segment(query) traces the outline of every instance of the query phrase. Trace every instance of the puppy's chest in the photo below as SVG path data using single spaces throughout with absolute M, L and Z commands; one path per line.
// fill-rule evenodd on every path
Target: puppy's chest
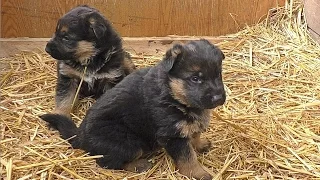
M 89 84 L 89 86 L 93 85 L 96 80 L 102 79 L 106 79 L 109 81 L 113 81 L 115 80 L 122 75 L 120 69 L 111 69 L 107 71 L 103 72 L 95 72 L 89 69 L 87 69 L 85 75 L 83 69 L 82 71 L 71 67 L 70 66 L 63 63 L 60 63 L 59 66 L 59 73 L 64 74 L 62 75 L 68 76 L 74 78 L 79 78 L 79 79 L 83 78 L 83 80 Z
M 210 117 L 210 110 L 204 110 L 201 114 L 197 114 L 192 112 L 187 114 L 186 115 L 186 119 L 181 120 L 174 125 L 182 137 L 192 137 L 193 134 L 198 133 L 204 132 L 209 125 Z

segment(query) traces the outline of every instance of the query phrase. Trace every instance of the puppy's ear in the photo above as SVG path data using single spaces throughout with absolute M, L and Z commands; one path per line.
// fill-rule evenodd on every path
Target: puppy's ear
M 215 50 L 215 54 L 217 55 L 220 60 L 224 60 L 225 59 L 225 55 L 224 54 L 220 48 L 214 45 L 212 45 L 214 50 Z
M 225 58 L 225 56 L 223 52 L 221 51 L 222 56 L 222 60 L 226 59 Z
M 174 48 L 172 48 L 166 52 L 165 58 L 164 61 L 164 67 L 166 71 L 167 72 L 168 72 L 172 69 L 174 65 L 178 60 L 178 59 L 182 57 L 181 56 L 183 52 L 183 46 L 179 44 L 177 44 L 172 47 Z
M 225 59 L 225 55 L 224 54 L 221 50 L 220 48 L 219 50 L 219 48 L 215 46 L 216 50 L 217 49 L 220 59 L 223 60 Z
M 90 13 L 85 15 L 85 19 L 89 25 L 89 31 L 92 31 L 96 37 L 97 39 L 102 38 L 105 34 L 107 30 L 107 27 L 106 27 L 104 18 L 97 12 L 92 12 Z
M 199 40 L 205 42 L 213 47 L 213 49 L 215 49 L 219 56 L 219 58 L 220 56 L 222 60 L 225 59 L 225 55 L 224 54 L 221 50 L 220 48 L 213 44 L 209 41 L 206 39 L 201 39 Z

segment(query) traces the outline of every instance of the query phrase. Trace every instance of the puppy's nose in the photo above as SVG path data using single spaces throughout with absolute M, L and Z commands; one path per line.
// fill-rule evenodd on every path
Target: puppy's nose
M 223 95 L 219 94 L 221 95 L 215 95 L 212 97 L 212 101 L 215 102 L 223 100 Z
M 51 50 L 49 46 L 49 43 L 48 43 L 45 48 L 45 51 L 50 54 L 51 52 Z

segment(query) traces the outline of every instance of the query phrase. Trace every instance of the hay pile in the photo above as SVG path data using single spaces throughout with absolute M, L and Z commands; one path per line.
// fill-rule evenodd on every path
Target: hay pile
M 253 27 L 248 27 L 239 33 L 223 37 L 226 40 L 218 44 L 226 55 L 223 66 L 223 76 L 228 96 L 226 104 L 214 111 L 210 127 L 204 135 L 213 142 L 213 148 L 209 153 L 198 156 L 199 160 L 212 174 L 217 179 L 320 179 L 320 48 L 309 36 L 306 31 L 306 25 L 303 15 L 303 7 L 301 3 L 295 2 L 271 12 L 267 20 Z M 49 130 L 46 126 L 37 116 L 46 112 L 50 112 L 54 106 L 54 89 L 56 78 L 55 61 L 43 52 L 25 52 L 9 58 L 0 59 L 0 64 L 9 63 L 10 67 L 7 71 L 0 72 L 1 76 L 0 82 L 1 94 L 0 101 L 1 175 L 4 179 L 143 179 L 186 179 L 175 170 L 171 160 L 163 151 L 159 151 L 157 155 L 150 160 L 155 163 L 153 168 L 145 173 L 137 174 L 124 171 L 107 170 L 98 167 L 93 159 L 80 150 L 73 150 L 68 143 L 60 139 L 57 132 Z M 74 111 L 73 119 L 79 124 L 87 109 L 94 101 L 90 99 L 84 99 Z M 136 64 L 140 67 L 152 65 L 162 57 L 133 55 Z

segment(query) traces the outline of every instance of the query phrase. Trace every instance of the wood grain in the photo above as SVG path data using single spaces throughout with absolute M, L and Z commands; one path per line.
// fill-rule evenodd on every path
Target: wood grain
M 318 0 L 306 0 L 304 1 L 305 13 L 309 31 L 312 37 L 319 43 L 320 43 L 320 25 L 319 21 L 320 13 L 320 1 Z
M 202 36 L 214 36 L 237 32 L 246 25 L 257 23 L 267 13 L 269 9 L 278 5 L 283 5 L 285 0 L 120 0 L 54 0 L 1 0 L 1 37 L 49 37 L 53 34 L 58 18 L 75 6 L 81 4 L 87 4 L 100 10 L 113 24 L 116 30 L 123 36 L 137 37 L 146 36 L 189 35 Z
M 125 37 L 122 39 L 125 50 L 133 54 L 142 55 L 140 54 L 147 55 L 157 55 L 162 56 L 173 44 L 180 43 L 184 43 L 191 40 L 196 40 L 200 37 L 178 36 L 168 36 L 166 37 Z M 43 51 L 46 45 L 50 38 L 0 38 L 0 58 L 9 56 L 13 55 L 22 51 Z M 230 38 L 210 37 L 202 37 L 215 44 L 222 41 L 226 40 L 230 40 Z

